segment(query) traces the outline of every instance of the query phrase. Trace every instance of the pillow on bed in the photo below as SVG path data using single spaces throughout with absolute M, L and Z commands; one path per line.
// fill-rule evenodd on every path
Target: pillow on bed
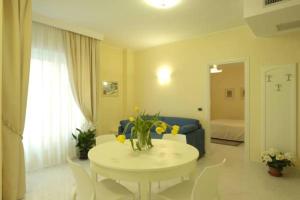
M 181 134 L 185 134 L 193 131 L 198 129 L 198 126 L 191 124 L 187 125 L 185 125 L 180 127 L 180 132 Z

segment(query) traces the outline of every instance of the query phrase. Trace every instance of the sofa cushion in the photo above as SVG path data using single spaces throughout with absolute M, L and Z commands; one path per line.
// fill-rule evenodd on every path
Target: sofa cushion
M 194 119 L 187 118 L 171 117 L 160 117 L 160 120 L 165 122 L 172 126 L 173 125 L 180 125 L 178 126 L 191 125 L 189 124 L 193 125 L 198 126 L 196 127 L 200 128 L 200 124 L 198 120 Z
M 189 132 L 191 132 L 197 129 L 201 128 L 201 126 L 198 120 L 194 119 L 186 118 L 172 117 L 168 117 L 160 116 L 159 119 L 160 120 L 164 122 L 165 122 L 171 126 L 176 125 L 180 126 L 180 130 L 179 133 L 185 134 Z M 121 121 L 120 122 L 120 127 L 119 131 L 124 131 L 124 130 L 126 126 L 129 122 L 128 120 L 123 120 Z M 131 124 L 128 128 L 128 129 L 125 134 L 129 136 L 132 126 Z M 155 133 L 155 128 L 157 127 L 152 127 L 150 131 L 150 132 Z M 170 133 L 171 132 L 171 128 L 168 127 L 166 131 L 166 133 Z M 154 138 L 158 138 L 161 137 L 154 134 L 155 135 Z
M 193 124 L 190 124 L 182 126 L 181 125 L 179 133 L 184 134 L 194 131 L 198 129 L 198 126 L 197 126 Z
M 128 123 L 129 123 L 129 120 L 122 120 L 121 122 L 120 120 L 119 134 L 123 133 L 124 130 L 125 132 L 125 128 Z M 130 124 L 125 134 L 128 135 L 130 135 L 131 131 L 131 129 L 133 126 L 134 125 Z

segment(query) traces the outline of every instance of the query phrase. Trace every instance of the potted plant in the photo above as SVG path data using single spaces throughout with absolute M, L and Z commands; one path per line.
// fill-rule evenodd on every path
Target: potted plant
M 130 133 L 131 131 L 130 139 L 131 145 L 133 150 L 144 151 L 151 149 L 153 145 L 151 141 L 151 130 L 154 128 L 157 134 L 162 134 L 166 132 L 168 127 L 170 128 L 172 134 L 176 135 L 179 131 L 180 127 L 176 125 L 172 126 L 171 126 L 164 122 L 160 120 L 159 119 L 159 114 L 155 114 L 154 116 L 148 115 L 144 112 L 140 113 L 138 108 L 136 108 L 137 116 L 135 117 L 131 117 L 129 118 L 129 122 L 126 126 L 123 132 L 117 138 L 118 142 L 124 143 L 126 139 L 125 134 L 127 132 L 128 128 L 131 128 Z
M 88 159 L 88 153 L 91 148 L 95 146 L 96 142 L 95 138 L 96 136 L 96 130 L 94 126 L 90 123 L 85 123 L 81 129 L 77 128 L 76 131 L 77 129 L 78 134 L 76 135 L 72 133 L 73 138 L 76 140 L 76 146 L 78 150 L 79 154 L 79 159 L 84 160 Z
M 281 152 L 275 149 L 272 148 L 267 151 L 263 152 L 261 157 L 263 162 L 269 167 L 269 174 L 276 177 L 280 177 L 282 176 L 282 172 L 284 168 L 290 166 L 294 166 L 294 159 L 291 153 L 287 153 Z

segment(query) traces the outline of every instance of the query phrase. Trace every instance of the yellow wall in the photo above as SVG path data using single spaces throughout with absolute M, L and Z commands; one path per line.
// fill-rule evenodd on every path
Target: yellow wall
M 97 69 L 97 81 L 98 79 L 97 88 L 97 102 L 97 117 L 98 115 L 97 124 L 97 134 L 109 134 L 113 133 L 115 134 L 118 129 L 119 121 L 123 119 L 128 116 L 129 109 L 128 107 L 132 105 L 133 101 L 133 77 L 133 53 L 129 50 L 114 46 L 101 41 L 100 46 L 100 69 Z M 117 81 L 119 84 L 119 95 L 112 97 L 102 95 L 102 81 Z
M 244 99 L 242 94 L 244 89 L 244 63 L 234 63 L 230 64 L 219 65 L 218 68 L 223 70 L 222 73 L 216 73 L 210 75 L 211 85 L 211 119 L 240 119 L 240 120 L 244 119 Z M 233 98 L 225 98 L 226 89 L 233 89 Z
M 241 27 L 221 32 L 215 33 L 205 37 L 187 40 L 135 52 L 136 83 L 136 104 L 152 113 L 160 111 L 164 115 L 170 115 L 198 118 L 208 131 L 208 113 L 206 109 L 202 112 L 197 111 L 198 107 L 208 108 L 207 95 L 207 75 L 208 71 L 207 66 L 209 63 L 240 58 L 249 58 L 250 62 L 250 135 L 250 156 L 252 160 L 258 160 L 261 152 L 261 80 L 261 69 L 265 66 L 283 64 L 296 63 L 300 63 L 300 36 L 299 32 L 289 34 L 282 36 L 266 38 L 256 38 L 247 27 Z M 172 70 L 171 81 L 169 85 L 159 86 L 156 76 L 156 70 L 162 65 L 168 65 Z M 300 154 L 300 126 L 298 128 L 298 158 Z M 300 118 L 298 118 L 298 127 L 300 125 Z M 300 114 L 300 107 L 298 107 L 298 114 Z M 207 142 L 209 137 L 206 133 Z
M 2 116 L 2 23 L 3 5 L 3 1 L 1 0 L 0 3 L 0 116 Z M 1 119 L 0 126 L 0 199 L 2 199 L 2 121 Z
M 124 117 L 128 117 L 133 114 L 134 106 L 134 90 L 135 82 L 134 75 L 135 71 L 134 64 L 134 55 L 133 51 L 126 49 L 123 52 L 123 81 L 124 89 L 123 87 L 124 92 L 123 101 L 124 99 L 123 106 L 123 115 Z

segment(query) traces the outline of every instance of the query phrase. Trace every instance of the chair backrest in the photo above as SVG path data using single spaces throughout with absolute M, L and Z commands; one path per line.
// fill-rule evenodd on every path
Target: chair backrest
M 184 143 L 186 143 L 186 136 L 182 134 L 175 134 L 177 135 L 169 134 L 164 134 L 163 137 L 163 139 L 176 141 Z
M 195 183 L 192 192 L 192 200 L 197 200 L 201 199 L 210 200 L 218 199 L 218 183 L 219 179 L 222 169 L 223 166 L 226 161 L 226 159 L 225 158 L 222 162 L 216 165 L 208 167 L 206 167 L 195 181 Z
M 96 137 L 96 145 L 98 145 L 106 142 L 115 140 L 116 138 L 116 136 L 112 134 L 109 134 L 105 135 L 101 135 Z
M 96 196 L 95 188 L 93 183 L 90 177 L 86 171 L 78 164 L 70 160 L 72 159 L 68 158 L 67 159 L 68 163 L 71 169 L 76 182 L 76 200 L 95 200 Z

